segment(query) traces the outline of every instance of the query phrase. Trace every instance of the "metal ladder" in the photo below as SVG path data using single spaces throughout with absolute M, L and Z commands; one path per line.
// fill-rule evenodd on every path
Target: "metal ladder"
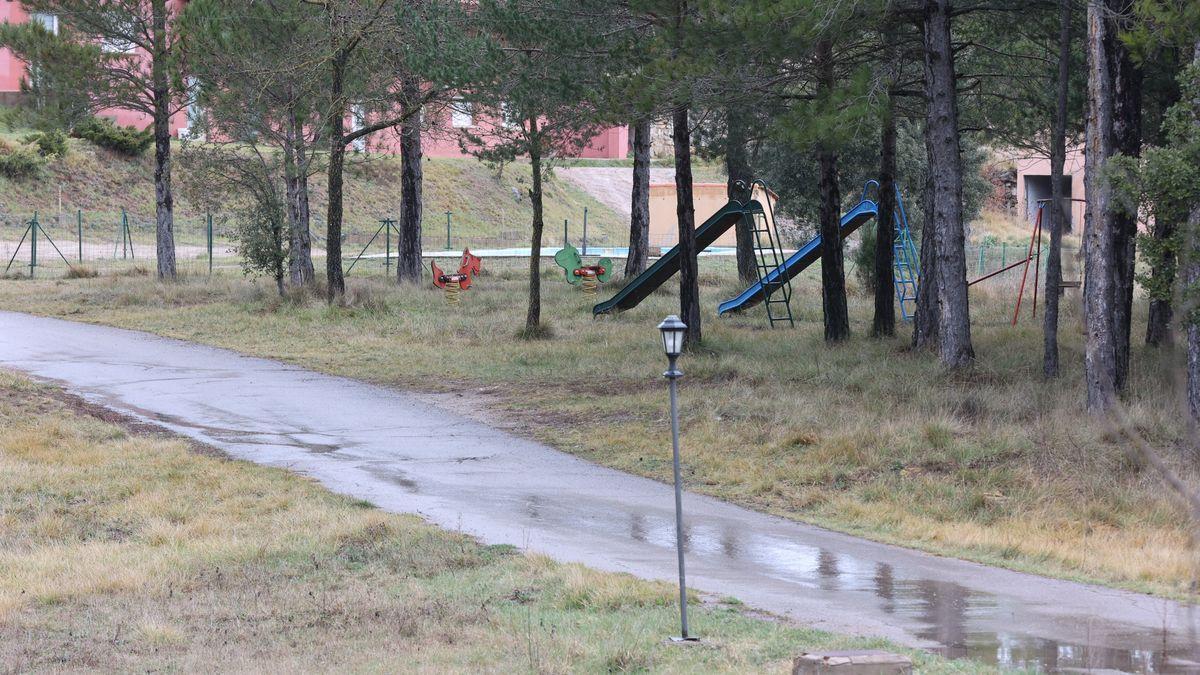
M 918 290 L 919 270 L 919 259 L 911 235 L 905 210 L 898 186 L 896 186 L 896 208 L 893 215 L 895 235 L 893 246 L 894 280 L 895 289 L 903 320 L 910 321 L 915 314 Z
M 750 230 L 753 235 L 757 271 L 770 326 L 774 327 L 776 323 L 787 322 L 788 326 L 795 327 L 790 305 L 792 291 L 789 280 L 782 269 L 785 259 L 771 227 L 775 220 L 770 196 L 771 192 L 762 180 L 754 180 L 750 187 L 750 194 L 752 199 L 755 186 L 762 188 L 767 210 L 743 211 L 743 219 L 749 219 Z M 774 279 L 768 279 L 774 271 Z

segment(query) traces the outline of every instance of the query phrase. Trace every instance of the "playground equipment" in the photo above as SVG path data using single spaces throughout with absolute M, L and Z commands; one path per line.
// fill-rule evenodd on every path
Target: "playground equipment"
M 1043 215 L 1047 204 L 1053 200 L 1041 199 L 1037 201 L 1038 206 L 1034 225 L 1026 258 L 1001 270 L 971 282 L 970 285 L 1017 266 L 1024 266 L 1011 325 L 1015 326 L 1018 321 L 1030 264 L 1033 260 L 1034 274 L 1034 281 L 1032 293 L 1032 317 L 1036 318 L 1038 294 L 1040 279 Z M 1061 281 L 1058 285 L 1058 291 L 1067 288 L 1079 288 L 1082 284 L 1082 280 L 1075 281 Z M 1081 199 L 1071 199 L 1072 202 L 1086 202 Z
M 744 204 L 732 199 L 695 230 L 697 251 L 705 249 L 736 223 L 745 220 L 753 237 L 759 281 L 735 297 L 720 304 L 718 310 L 719 314 L 741 311 L 761 303 L 765 304 L 770 325 L 781 322 L 793 323 L 790 307 L 790 280 L 820 257 L 822 241 L 819 234 L 786 259 L 769 225 L 773 220 L 760 202 L 752 199 Z M 893 242 L 894 260 L 894 284 L 903 319 L 910 320 L 915 312 L 918 283 L 917 253 L 912 240 L 902 199 L 897 188 L 897 206 L 894 213 L 895 237 Z M 680 251 L 677 245 L 662 255 L 656 263 L 630 282 L 608 301 L 597 304 L 592 310 L 595 315 L 631 309 L 678 271 Z M 840 225 L 843 238 L 878 214 L 878 204 L 867 196 L 872 185 L 878 190 L 878 182 L 871 180 L 865 184 L 860 203 L 841 217 Z M 754 181 L 753 186 L 761 186 L 769 195 L 761 181 Z
M 431 261 L 431 268 L 434 286 L 445 291 L 446 299 L 449 304 L 460 304 L 460 292 L 468 289 L 471 285 L 473 277 L 478 276 L 481 271 L 481 258 L 472 254 L 469 249 L 464 249 L 457 274 L 447 274 L 437 265 L 436 261 Z
M 677 245 L 661 255 L 659 259 L 645 271 L 628 283 L 609 300 L 593 306 L 593 314 L 598 315 L 618 311 L 623 311 L 633 308 L 675 274 L 680 268 L 680 247 Z M 742 219 L 747 212 L 762 211 L 762 205 L 755 200 L 743 204 L 735 200 L 731 200 L 697 228 L 695 234 L 696 250 L 701 251 L 708 247 L 723 233 Z
M 771 295 L 788 284 L 790 280 L 821 257 L 822 237 L 818 234 L 764 276 L 760 273 L 760 281 L 736 296 L 718 305 L 718 314 L 742 311 L 766 300 L 770 318 L 772 303 L 786 302 L 791 290 L 786 292 L 785 299 L 772 299 Z M 895 235 L 893 244 L 894 285 L 903 320 L 910 320 L 915 310 L 918 284 L 918 265 L 916 249 L 911 237 L 902 197 L 896 187 L 896 207 L 893 214 Z M 865 183 L 859 204 L 847 211 L 839 221 L 842 238 L 851 234 L 868 221 L 878 216 L 878 203 L 867 196 L 872 186 L 879 188 L 877 181 L 870 180 Z
M 580 252 L 573 246 L 567 243 L 554 257 L 555 262 L 564 269 L 567 282 L 573 285 L 580 286 L 585 293 L 594 294 L 598 292 L 599 284 L 607 281 L 612 276 L 613 264 L 611 258 L 605 257 L 600 259 L 596 265 L 584 265 Z

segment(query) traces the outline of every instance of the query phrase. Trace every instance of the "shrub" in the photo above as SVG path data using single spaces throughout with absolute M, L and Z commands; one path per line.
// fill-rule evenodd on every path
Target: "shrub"
M 140 131 L 131 126 L 119 126 L 107 119 L 91 118 L 75 126 L 72 135 L 89 141 L 96 145 L 106 148 L 127 156 L 133 157 L 140 156 L 154 143 L 153 134 L 149 129 Z
M 865 292 L 872 295 L 875 291 L 876 285 L 875 265 L 876 229 L 873 223 L 864 226 L 859 230 L 860 236 L 860 245 L 854 250 L 853 259 L 855 267 L 855 274 Z
M 15 145 L 0 140 L 0 174 L 11 179 L 20 179 L 36 177 L 40 175 L 46 161 L 39 153 L 35 146 L 29 145 Z
M 99 277 L 99 271 L 90 267 L 79 265 L 74 265 L 69 267 L 67 271 L 64 275 L 64 279 L 89 279 Z
M 44 157 L 65 157 L 68 151 L 67 137 L 61 130 L 53 130 L 52 131 L 38 132 L 25 137 L 24 142 L 32 144 L 36 146 L 40 155 Z

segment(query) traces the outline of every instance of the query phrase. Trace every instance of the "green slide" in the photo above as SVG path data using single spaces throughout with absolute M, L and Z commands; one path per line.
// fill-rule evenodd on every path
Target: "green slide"
M 595 305 L 593 309 L 594 315 L 627 310 L 633 308 L 675 274 L 680 268 L 680 251 L 678 245 L 665 253 L 644 272 L 628 283 L 610 300 Z M 745 204 L 735 201 L 731 201 L 715 213 L 696 230 L 696 250 L 701 251 L 710 246 L 723 234 L 732 227 L 748 213 L 762 212 L 763 206 L 757 201 L 751 201 Z

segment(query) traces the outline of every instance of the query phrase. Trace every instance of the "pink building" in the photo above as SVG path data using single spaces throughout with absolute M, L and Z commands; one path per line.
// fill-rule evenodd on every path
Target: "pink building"
M 423 137 L 423 153 L 430 157 L 466 157 L 454 135 L 487 121 L 479 120 L 466 107 L 457 107 L 448 111 L 433 122 L 439 129 Z M 629 147 L 628 126 L 607 129 L 596 136 L 579 155 L 585 158 L 625 158 Z M 20 102 L 20 84 L 26 73 L 25 65 L 8 50 L 0 50 L 0 105 L 12 105 Z M 31 20 L 39 21 L 50 30 L 57 31 L 58 19 L 51 14 L 29 14 L 18 0 L 0 0 L 0 22 L 21 23 Z M 101 111 L 100 116 L 112 119 L 118 124 L 144 128 L 152 123 L 150 116 L 140 112 L 121 109 Z M 392 153 L 399 146 L 395 134 L 381 133 L 372 138 L 369 145 L 359 144 L 359 150 L 368 149 Z M 185 110 L 172 118 L 172 132 L 177 136 L 187 134 L 189 116 Z M 172 4 L 177 6 L 186 0 L 176 0 Z
M 0 49 L 0 104 L 13 105 L 19 102 L 21 81 L 26 75 L 26 65 L 17 59 L 8 49 Z M 19 24 L 31 20 L 38 21 L 49 30 L 56 33 L 58 29 L 58 18 L 51 14 L 30 13 L 16 0 L 0 0 L 0 22 Z M 99 116 L 108 118 L 121 125 L 145 128 L 153 122 L 151 116 L 140 112 L 122 109 L 112 109 L 99 112 Z M 180 129 L 186 127 L 187 115 L 179 112 L 172 121 L 172 130 L 177 136 Z M 177 5 L 182 0 L 176 0 L 172 5 Z
M 1010 156 L 1016 167 L 1016 201 L 1017 215 L 1033 222 L 1037 216 L 1038 200 L 1051 198 L 1051 178 L 1050 163 L 1047 158 L 1015 154 Z M 1068 149 L 1065 160 L 1064 171 L 1064 193 L 1067 198 L 1084 199 L 1084 158 L 1082 146 Z M 1072 202 L 1068 217 L 1071 224 L 1083 222 L 1084 205 L 1080 202 Z

